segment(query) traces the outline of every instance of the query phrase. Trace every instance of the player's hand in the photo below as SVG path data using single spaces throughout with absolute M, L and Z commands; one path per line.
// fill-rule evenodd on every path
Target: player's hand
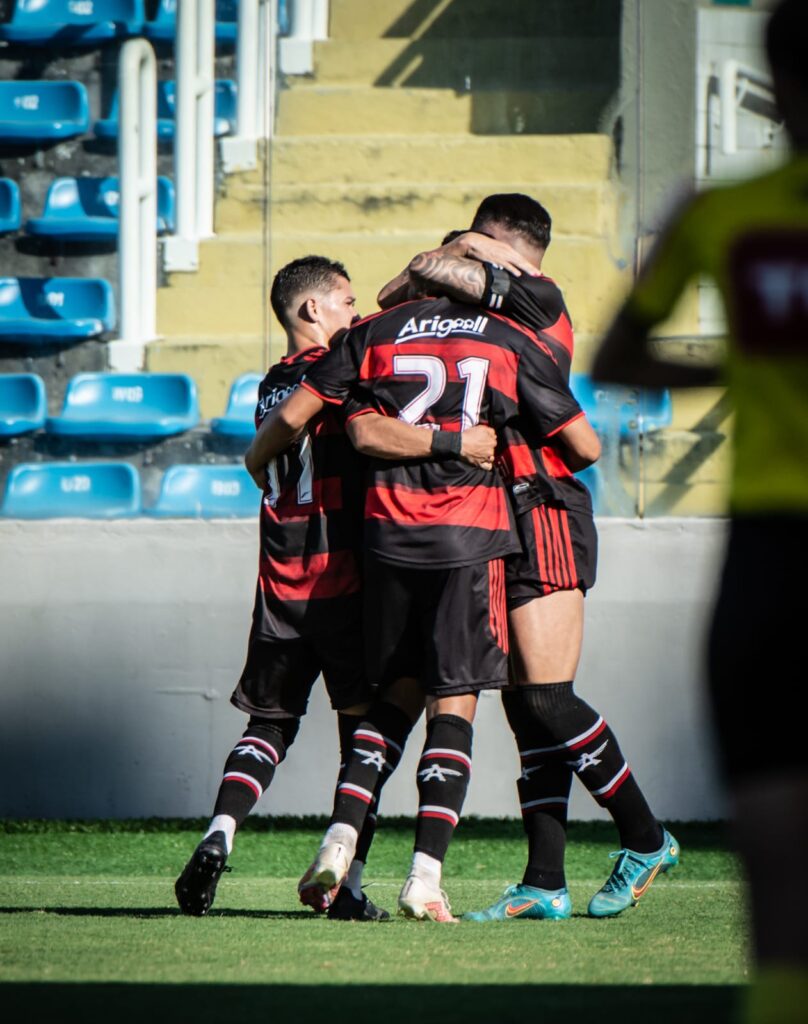
M 494 455 L 497 443 L 497 437 L 495 432 L 491 427 L 484 425 L 477 425 L 461 432 L 461 458 L 472 465 L 487 470 L 493 469 Z
M 475 232 L 466 232 L 443 248 L 452 255 L 497 264 L 516 276 L 520 276 L 524 273 L 529 276 L 540 276 L 540 270 L 508 244 Z

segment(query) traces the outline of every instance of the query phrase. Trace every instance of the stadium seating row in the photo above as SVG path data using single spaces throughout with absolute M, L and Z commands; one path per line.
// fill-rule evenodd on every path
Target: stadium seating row
M 31 373 L 0 374 L 0 437 L 16 436 L 44 428 L 49 434 L 93 441 L 139 441 L 156 440 L 181 433 L 197 425 L 200 419 L 195 383 L 185 374 L 138 374 L 86 373 L 77 375 L 70 380 L 66 391 L 61 416 L 48 418 L 45 384 L 40 376 Z M 211 429 L 214 433 L 233 438 L 250 438 L 254 432 L 254 415 L 260 374 L 251 373 L 240 376 L 233 382 L 225 415 L 211 420 Z
M 14 0 L 10 19 L 0 25 L 0 40 L 27 46 L 93 46 L 110 40 L 142 35 L 156 42 L 172 42 L 176 36 L 177 0 L 160 0 L 154 19 L 147 20 L 144 0 Z M 236 40 L 238 7 L 237 0 L 216 0 L 216 42 L 232 45 Z
M 9 473 L 0 512 L 0 516 L 21 519 L 72 517 L 111 519 L 137 516 L 222 518 L 256 516 L 260 506 L 260 497 L 250 476 L 242 465 L 178 465 L 170 467 L 163 476 L 158 500 L 152 507 L 144 508 L 139 474 L 131 464 L 124 462 L 79 463 L 75 462 L 21 463 Z
M 68 384 L 61 417 L 45 417 L 44 383 L 35 374 L 7 374 L 0 376 L 0 435 L 10 436 L 45 427 L 49 433 L 100 440 L 131 440 L 171 436 L 192 428 L 199 422 L 196 385 L 186 374 L 133 373 L 87 373 L 74 376 Z M 603 435 L 619 436 L 625 441 L 638 432 L 653 432 L 671 424 L 672 413 L 671 397 L 668 391 L 645 391 L 597 387 L 587 375 L 576 374 L 572 379 L 572 388 L 596 431 Z M 213 432 L 238 437 L 249 437 L 253 431 L 253 418 L 260 375 L 252 373 L 240 376 L 233 383 L 225 415 L 212 421 Z M 0 279 L 0 301 L 3 289 Z
M 119 181 L 117 177 L 61 177 L 54 180 L 48 190 L 42 215 L 28 220 L 24 230 L 31 235 L 68 241 L 117 241 L 119 210 Z M 0 179 L 0 233 L 19 230 L 22 225 L 22 209 L 18 184 L 10 179 Z M 164 234 L 174 231 L 176 201 L 173 183 L 167 177 L 157 176 L 157 234 Z
M 52 278 L 0 277 L 0 342 L 23 344 L 78 341 L 96 337 L 104 332 L 113 330 L 116 320 L 114 297 L 110 284 L 105 280 L 94 278 Z
M 0 82 L 0 143 L 47 142 L 69 138 L 87 133 L 90 127 L 89 101 L 85 85 L 75 81 L 44 81 L 17 80 Z M 235 128 L 237 85 L 232 79 L 216 80 L 214 99 L 214 136 L 219 137 L 229 134 Z M 157 82 L 157 136 L 160 141 L 169 142 L 174 140 L 176 113 L 176 89 L 174 80 Z M 119 95 L 116 89 L 107 117 L 95 122 L 95 133 L 98 138 L 116 139 L 119 131 Z

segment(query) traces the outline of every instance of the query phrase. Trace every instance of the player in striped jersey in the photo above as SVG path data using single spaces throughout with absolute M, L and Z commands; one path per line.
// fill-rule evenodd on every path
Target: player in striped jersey
M 652 879 L 678 862 L 678 844 L 653 816 L 615 737 L 599 713 L 575 694 L 573 685 L 583 637 L 584 596 L 596 580 L 597 536 L 588 489 L 576 477 L 566 448 L 540 435 L 525 416 L 505 426 L 497 463 L 510 489 L 522 550 L 506 562 L 506 585 L 513 652 L 512 681 L 518 685 L 503 692 L 503 704 L 522 758 L 522 774 L 517 784 L 529 848 L 528 862 L 521 884 L 511 887 L 489 909 L 468 916 L 475 920 L 510 920 L 519 917 L 569 917 L 571 909 L 564 871 L 567 809 L 573 773 L 614 818 L 622 848 L 610 878 L 588 905 L 593 916 L 612 916 L 638 900 L 649 886 L 622 884 L 631 872 Z M 552 360 L 564 381 L 568 382 L 574 347 L 573 327 L 560 289 L 540 269 L 551 235 L 551 216 L 535 199 L 519 194 L 496 194 L 481 201 L 469 233 L 455 233 L 441 248 L 415 256 L 404 273 L 381 289 L 379 303 L 394 301 L 404 287 L 441 288 L 458 298 L 504 314 L 530 330 L 533 343 Z
M 544 437 L 556 436 L 585 462 L 598 442 L 552 360 L 526 339 L 523 330 L 493 314 L 484 316 L 446 298 L 413 301 L 359 323 L 333 352 L 311 369 L 301 387 L 259 430 L 246 461 L 251 472 L 279 453 L 324 403 L 344 403 L 352 388 L 386 414 L 423 428 L 422 435 L 431 439 L 432 458 L 415 461 L 372 461 L 365 511 L 366 631 L 371 681 L 380 687 L 381 699 L 360 730 L 313 875 L 325 886 L 337 883 L 344 874 L 378 778 L 384 778 L 397 722 L 395 688 L 404 683 L 427 691 L 428 735 L 418 770 L 419 809 L 413 866 L 399 899 L 400 910 L 412 917 L 454 921 L 440 886 L 441 866 L 462 806 L 469 778 L 473 718 L 479 691 L 507 684 L 507 630 L 502 559 L 515 551 L 510 505 L 501 478 L 461 464 L 457 459 L 459 430 L 481 420 L 502 428 L 521 412 Z
M 351 748 L 351 738 L 367 710 L 372 696 L 363 667 L 360 556 L 362 520 L 362 461 L 343 430 L 344 412 L 330 407 L 312 421 L 307 431 L 285 452 L 262 469 L 259 572 L 246 663 L 231 702 L 251 717 L 245 732 L 228 757 L 209 828 L 176 884 L 177 901 L 184 912 L 201 916 L 209 910 L 237 830 L 267 788 L 296 735 L 316 678 L 322 672 L 338 721 L 342 761 Z M 305 373 L 327 353 L 329 342 L 355 318 L 355 298 L 346 270 L 340 263 L 312 255 L 288 264 L 274 278 L 271 296 L 274 312 L 287 333 L 288 355 L 270 369 L 259 388 L 256 426 L 299 385 Z M 323 892 L 310 888 L 307 902 L 332 917 L 381 921 L 390 915 L 372 905 L 361 891 L 362 870 L 373 835 L 373 816 L 365 823 L 346 882 L 333 902 Z M 421 433 L 376 415 L 367 415 L 362 426 L 368 442 L 383 450 L 418 456 L 430 450 Z M 484 427 L 462 435 L 463 457 L 488 461 L 493 453 L 493 442 L 484 437 Z

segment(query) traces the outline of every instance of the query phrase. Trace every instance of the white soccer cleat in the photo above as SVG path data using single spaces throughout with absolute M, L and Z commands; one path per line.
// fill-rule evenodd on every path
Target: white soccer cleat
M 398 902 L 400 913 L 405 917 L 417 920 L 428 920 L 440 923 L 457 923 L 458 919 L 452 915 L 451 909 L 446 894 L 439 888 L 433 888 L 418 875 L 410 875 L 406 880 L 400 894 Z
M 348 846 L 337 842 L 327 842 L 322 845 L 315 860 L 298 885 L 298 891 L 302 902 L 319 911 L 326 909 L 331 904 L 348 872 L 355 851 Z M 314 896 L 319 891 L 322 902 L 319 907 Z

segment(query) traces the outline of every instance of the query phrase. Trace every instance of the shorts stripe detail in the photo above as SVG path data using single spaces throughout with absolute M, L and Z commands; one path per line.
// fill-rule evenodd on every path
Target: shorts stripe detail
M 630 774 L 630 769 L 626 761 L 616 775 L 603 787 L 597 790 L 592 790 L 592 795 L 604 799 L 610 797 L 615 793 Z
M 533 508 L 531 514 L 533 524 L 536 554 L 536 567 L 537 577 L 542 583 L 542 592 L 546 594 L 549 590 L 544 582 L 547 578 L 547 571 L 543 541 L 543 535 L 538 508 Z
M 519 752 L 521 760 L 524 760 L 532 756 L 539 754 L 543 754 L 570 749 L 576 749 L 584 745 L 599 734 L 606 728 L 606 723 L 600 715 L 598 719 L 590 729 L 566 742 L 554 746 L 530 749 Z
M 507 654 L 509 649 L 507 621 L 507 614 L 504 584 L 504 563 L 501 558 L 488 562 L 489 600 L 489 627 L 492 636 L 497 645 Z
M 463 753 L 458 751 L 446 748 L 430 748 L 422 753 L 421 760 L 430 759 L 428 758 L 439 759 L 445 758 L 458 761 L 464 763 L 470 772 L 472 765 L 471 759 Z
M 454 826 L 458 825 L 459 818 L 458 814 L 450 808 L 433 805 L 423 805 L 418 807 L 418 817 L 438 818 L 449 821 Z
M 222 782 L 237 782 L 247 786 L 252 789 L 258 799 L 263 795 L 263 788 L 257 780 L 247 774 L 239 772 L 228 772 L 223 777 Z
M 570 798 L 562 796 L 550 797 L 530 801 L 520 804 L 521 810 L 524 812 L 544 806 L 553 805 L 559 806 L 560 805 L 567 806 Z
M 357 729 L 353 735 L 353 740 L 366 740 L 377 744 L 383 747 L 387 747 L 387 742 L 384 737 L 380 733 L 364 729 Z
M 355 797 L 366 803 L 370 804 L 373 799 L 373 793 L 363 788 L 350 783 L 340 783 L 338 787 L 338 792 Z
M 576 567 L 574 550 L 571 537 L 568 512 L 565 508 L 560 513 L 562 528 L 562 536 L 567 555 L 567 562 L 570 572 L 570 588 L 577 587 L 579 574 Z
M 238 747 L 247 744 L 254 744 L 265 749 L 270 755 L 276 767 L 279 762 L 279 755 L 273 746 L 260 738 L 248 736 L 244 736 L 236 746 Z

